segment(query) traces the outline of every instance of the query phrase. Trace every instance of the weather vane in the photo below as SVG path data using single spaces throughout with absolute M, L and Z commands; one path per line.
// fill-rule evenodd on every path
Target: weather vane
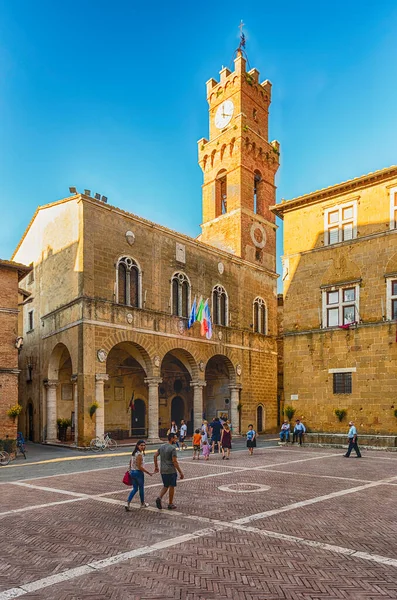
M 244 24 L 242 20 L 241 21 L 239 26 L 240 32 L 240 40 L 239 49 L 245 48 L 246 43 L 246 39 L 244 34 L 243 31 Z

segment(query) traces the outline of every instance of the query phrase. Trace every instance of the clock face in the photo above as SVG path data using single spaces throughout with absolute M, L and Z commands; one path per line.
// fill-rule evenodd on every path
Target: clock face
M 226 100 L 219 106 L 216 112 L 215 119 L 215 126 L 219 129 L 223 129 L 228 125 L 232 118 L 234 110 L 234 103 L 230 100 Z

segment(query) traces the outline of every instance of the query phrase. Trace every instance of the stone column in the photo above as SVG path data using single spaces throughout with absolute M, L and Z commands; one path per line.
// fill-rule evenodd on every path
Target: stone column
M 158 377 L 147 377 L 144 381 L 148 386 L 148 436 L 147 441 L 150 443 L 157 443 L 160 441 L 159 436 L 159 406 L 158 385 L 162 382 L 162 378 Z
M 193 402 L 193 406 L 194 424 L 193 428 L 194 430 L 198 428 L 201 429 L 203 414 L 203 389 L 206 385 L 206 381 L 191 381 L 190 385 L 193 389 L 194 393 Z
M 71 378 L 73 389 L 74 412 L 74 441 L 76 446 L 78 446 L 78 386 L 77 384 L 78 380 L 78 376 L 77 374 L 73 374 Z
M 46 442 L 56 442 L 57 440 L 57 388 L 60 383 L 56 380 L 45 380 L 46 392 L 46 407 L 47 425 Z
M 97 437 L 104 437 L 104 383 L 109 379 L 109 375 L 105 373 L 100 373 L 95 375 L 95 399 L 99 406 L 98 407 L 95 414 L 96 420 L 96 433 L 95 431 Z
M 242 387 L 241 384 L 233 384 L 229 386 L 231 396 L 230 400 L 231 412 L 231 422 L 233 429 L 233 434 L 238 435 L 240 434 L 239 419 L 239 412 L 237 408 L 240 400 L 240 396 L 239 392 Z

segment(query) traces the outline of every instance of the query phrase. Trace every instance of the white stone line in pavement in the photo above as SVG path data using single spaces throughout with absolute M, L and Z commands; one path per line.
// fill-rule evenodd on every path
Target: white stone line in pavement
M 158 542 L 152 545 L 139 548 L 131 551 L 118 554 L 102 560 L 91 562 L 76 568 L 66 570 L 60 573 L 13 588 L 0 592 L 0 600 L 9 600 L 32 592 L 36 592 L 43 589 L 84 575 L 91 574 L 97 571 L 131 559 L 192 541 L 201 537 L 208 536 L 223 528 L 222 524 L 187 534 L 186 534 Z
M 344 477 L 328 475 L 320 475 L 316 474 L 306 473 L 299 472 L 299 477 L 323 478 L 328 479 L 335 479 L 337 480 L 348 481 L 366 483 L 370 483 L 374 480 L 361 479 L 348 477 Z M 272 469 L 271 473 L 276 473 L 296 476 L 298 472 L 290 471 L 285 471 L 274 469 Z M 395 484 L 386 484 L 389 485 L 397 485 Z M 258 468 L 257 470 L 262 470 Z
M 190 515 L 186 517 L 210 523 L 214 526 L 165 540 L 127 552 L 122 553 L 100 560 L 91 562 L 76 568 L 70 569 L 58 574 L 51 576 L 0 592 L 0 600 L 9 600 L 33 592 L 98 571 L 132 559 L 188 542 L 207 536 L 211 536 L 218 531 L 229 528 L 247 533 L 252 533 L 257 535 L 310 547 L 359 559 L 382 564 L 386 566 L 397 567 L 397 560 L 389 557 L 357 551 L 352 549 L 275 532 L 244 526 L 236 522 L 225 522 Z M 182 513 L 174 513 L 169 516 L 187 516 Z
M 86 498 L 72 498 L 74 499 L 63 500 L 37 505 L 23 507 L 21 508 L 8 510 L 0 513 L 0 518 L 9 515 L 17 513 L 26 512 L 36 509 L 45 508 L 62 504 L 66 504 L 75 502 L 88 499 Z
M 275 509 L 255 514 L 239 519 L 233 521 L 233 523 L 242 524 L 276 515 L 285 512 L 320 502 L 350 494 L 381 485 L 392 482 L 397 479 L 397 476 L 369 483 L 361 486 L 357 486 L 353 488 L 342 490 L 314 498 L 309 499 L 288 505 Z

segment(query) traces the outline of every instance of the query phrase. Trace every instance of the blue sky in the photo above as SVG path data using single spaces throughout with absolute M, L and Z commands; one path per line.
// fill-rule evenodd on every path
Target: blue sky
M 0 257 L 9 259 L 36 207 L 67 196 L 70 184 L 107 195 L 110 203 L 192 236 L 200 234 L 202 174 L 197 164 L 197 140 L 209 134 L 205 82 L 230 64 L 238 41 L 238 25 L 242 18 L 246 24 L 247 49 L 250 65 L 260 70 L 261 80 L 269 79 L 274 83 L 270 119 L 270 138 L 281 142 L 281 166 L 277 175 L 278 199 L 289 198 L 397 163 L 397 75 L 397 2 L 390 0 L 375 1 L 291 2 L 270 3 L 248 0 L 242 2 L 138 2 L 134 0 L 70 0 L 61 3 L 50 0 L 0 0 Z

